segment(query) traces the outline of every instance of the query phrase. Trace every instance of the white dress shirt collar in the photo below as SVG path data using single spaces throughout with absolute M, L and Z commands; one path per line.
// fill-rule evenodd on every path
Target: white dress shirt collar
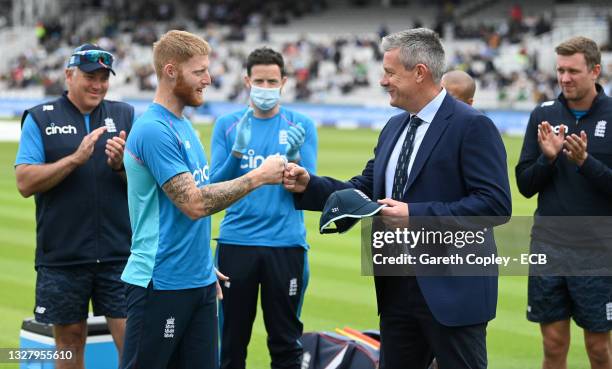
M 445 89 L 443 88 L 433 100 L 432 100 L 416 114 L 420 119 L 427 123 L 431 123 L 439 109 L 447 93 Z

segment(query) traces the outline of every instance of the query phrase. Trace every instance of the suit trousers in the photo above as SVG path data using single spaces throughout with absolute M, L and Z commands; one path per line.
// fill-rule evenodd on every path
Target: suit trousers
M 486 323 L 467 326 L 451 327 L 440 324 L 432 314 L 422 294 L 415 277 L 378 277 L 383 279 L 376 284 L 380 291 L 377 296 L 383 301 L 379 301 L 381 345 L 380 369 L 427 369 L 435 356 L 439 369 L 485 369 L 487 365 L 486 338 Z M 463 308 L 459 305 L 457 309 Z

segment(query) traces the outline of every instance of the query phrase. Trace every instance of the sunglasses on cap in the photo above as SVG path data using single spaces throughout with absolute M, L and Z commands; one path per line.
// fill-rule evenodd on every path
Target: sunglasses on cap
M 102 64 L 105 68 L 111 68 L 114 61 L 114 56 L 110 53 L 106 51 L 98 50 L 87 50 L 83 51 L 77 51 L 72 54 L 69 64 L 76 66 L 84 64 L 93 63 L 98 63 Z

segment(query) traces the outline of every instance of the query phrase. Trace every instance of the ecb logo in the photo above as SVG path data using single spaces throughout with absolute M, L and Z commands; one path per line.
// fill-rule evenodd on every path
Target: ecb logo
M 289 142 L 287 140 L 288 134 L 287 130 L 279 130 L 279 144 L 284 145 L 285 145 Z

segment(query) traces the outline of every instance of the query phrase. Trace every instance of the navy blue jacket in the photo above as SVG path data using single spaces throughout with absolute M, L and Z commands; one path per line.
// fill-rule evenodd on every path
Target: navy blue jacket
M 490 119 L 469 106 L 447 95 L 425 135 L 418 151 L 408 179 L 407 188 L 403 201 L 408 203 L 410 216 L 459 216 L 492 216 L 500 224 L 508 220 L 511 213 L 511 201 L 506 161 L 506 153 L 500 134 Z M 419 286 L 434 317 L 442 324 L 449 326 L 463 326 L 487 322 L 495 317 L 497 298 L 497 276 L 451 277 L 416 276 Z M 295 196 L 296 207 L 307 210 L 321 210 L 327 198 L 332 192 L 343 188 L 354 187 L 364 192 L 374 200 L 385 198 L 385 169 L 391 153 L 409 118 L 408 112 L 390 118 L 380 134 L 373 159 L 369 160 L 362 173 L 346 182 L 341 182 L 332 178 L 312 176 L 305 193 Z M 385 303 L 384 284 L 389 277 L 375 277 L 379 309 Z M 496 247 L 491 233 L 483 247 L 495 253 Z
M 596 85 L 597 95 L 587 113 L 579 119 L 572 113 L 562 93 L 557 99 L 543 103 L 532 112 L 527 126 L 519 161 L 515 169 L 518 188 L 523 195 L 529 198 L 538 193 L 537 206 L 531 235 L 533 239 L 558 246 L 581 247 L 588 253 L 587 247 L 594 247 L 601 252 L 601 248 L 608 249 L 612 242 L 612 165 L 612 127 L 607 129 L 608 119 L 612 120 L 612 98 L 606 95 L 600 85 Z M 567 127 L 566 135 L 575 134 L 580 136 L 580 131 L 585 131 L 587 138 L 587 148 L 588 156 L 581 168 L 572 162 L 561 152 L 553 163 L 549 163 L 540 150 L 537 140 L 538 124 L 547 120 L 557 131 L 562 123 Z M 600 254 L 600 260 L 604 260 L 606 254 Z M 573 265 L 581 265 L 577 261 Z
M 90 131 L 106 124 L 108 129 L 96 143 L 92 157 L 83 165 L 77 168 L 53 188 L 45 192 L 35 194 L 37 231 L 36 266 L 57 266 L 127 260 L 131 243 L 131 231 L 127 203 L 127 187 L 125 181 L 106 164 L 107 158 L 105 151 L 106 140 L 119 134 L 120 130 L 130 131 L 134 115 L 133 107 L 124 103 L 105 100 L 90 114 Z M 31 114 L 36 122 L 40 131 L 44 148 L 46 163 L 52 163 L 75 152 L 83 139 L 87 134 L 83 115 L 65 95 L 56 100 L 36 106 L 25 111 L 22 118 L 22 124 L 27 114 Z
M 543 103 L 532 111 L 526 131 L 519 161 L 516 167 L 516 175 L 519 191 L 528 198 L 538 194 L 537 215 L 546 216 L 612 216 L 612 126 L 607 130 L 608 118 L 612 123 L 612 98 L 605 95 L 601 86 L 597 85 L 598 94 L 588 112 L 578 121 L 570 110 L 562 94 L 555 100 Z M 543 121 L 548 121 L 556 130 L 562 123 L 569 128 L 565 135 L 575 134 L 580 135 L 580 131 L 584 130 L 587 136 L 587 151 L 589 155 L 580 169 L 561 152 L 554 163 L 549 163 L 540 150 L 537 140 L 537 127 Z

